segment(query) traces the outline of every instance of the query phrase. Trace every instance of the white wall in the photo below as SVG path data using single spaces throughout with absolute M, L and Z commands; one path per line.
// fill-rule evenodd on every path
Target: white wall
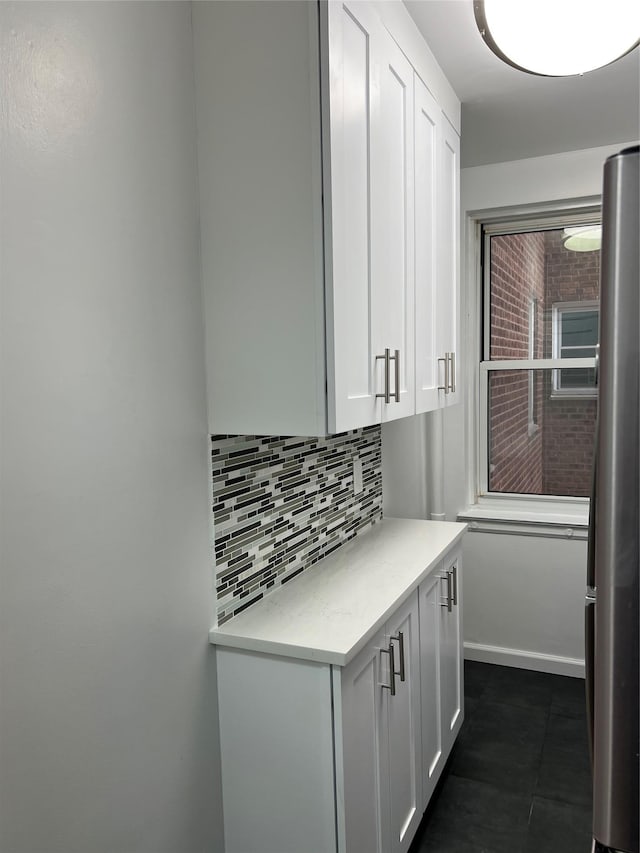
M 203 340 L 200 296 L 190 3 L 70 3 L 0 3 L 2 105 L 1 286 L 2 476 L 0 632 L 0 849 L 5 853 L 214 853 L 222 848 L 215 671 L 207 640 L 211 614 L 210 532 Z
M 382 425 L 382 447 L 383 515 L 389 517 L 429 519 L 430 503 L 428 489 L 429 478 L 428 451 L 430 413 L 392 421 Z

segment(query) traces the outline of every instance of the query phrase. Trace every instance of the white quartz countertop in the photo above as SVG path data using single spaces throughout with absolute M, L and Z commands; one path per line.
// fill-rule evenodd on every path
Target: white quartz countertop
M 465 523 L 385 518 L 370 530 L 361 534 L 265 597 L 246 611 L 210 631 L 210 640 L 212 644 L 345 666 L 384 624 L 388 618 L 434 568 L 439 561 L 461 538 L 467 526 Z

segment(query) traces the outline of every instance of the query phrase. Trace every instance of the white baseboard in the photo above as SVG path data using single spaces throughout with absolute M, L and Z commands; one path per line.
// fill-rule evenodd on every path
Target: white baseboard
M 584 660 L 543 654 L 524 650 L 519 650 L 480 644 L 469 642 L 464 642 L 464 659 L 494 664 L 581 678 L 585 678 L 585 665 Z

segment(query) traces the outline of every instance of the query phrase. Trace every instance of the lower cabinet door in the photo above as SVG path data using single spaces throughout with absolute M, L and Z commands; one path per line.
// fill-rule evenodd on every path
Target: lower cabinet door
M 344 848 L 347 853 L 386 853 L 389 822 L 389 778 L 387 760 L 387 692 L 382 685 L 390 684 L 389 657 L 382 630 L 342 671 L 340 687 L 342 731 L 338 733 L 342 741 L 344 808 Z
M 461 622 L 460 618 L 462 589 L 461 559 L 458 553 L 445 559 L 443 569 L 450 579 L 447 583 L 447 594 L 451 595 L 451 607 L 441 607 L 441 701 L 443 750 L 448 754 L 462 724 L 463 717 L 462 708 L 463 686 L 463 655 Z
M 394 614 L 385 627 L 363 651 L 342 671 L 340 689 L 342 731 L 338 734 L 342 744 L 344 806 L 344 833 L 346 853 L 407 853 L 422 816 L 421 741 L 418 600 L 415 592 Z
M 421 740 L 418 601 L 415 592 L 387 623 L 387 638 L 394 649 L 394 679 L 395 693 L 386 690 L 388 730 L 388 751 L 390 809 L 390 836 L 389 849 L 392 853 L 406 853 L 422 818 Z
M 420 631 L 420 641 L 422 742 L 422 790 L 424 811 L 434 790 L 445 760 L 442 745 L 441 678 L 441 634 L 443 591 L 443 579 L 439 571 L 428 577 L 419 587 Z
M 422 782 L 423 810 L 427 806 L 463 721 L 462 699 L 463 695 L 462 629 L 460 617 L 462 589 L 461 564 L 459 553 L 448 555 L 440 566 L 419 587 L 422 745 Z

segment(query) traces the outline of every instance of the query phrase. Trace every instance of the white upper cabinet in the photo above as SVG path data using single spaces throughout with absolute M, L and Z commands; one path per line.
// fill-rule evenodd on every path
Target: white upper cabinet
M 443 193 L 457 190 L 457 159 L 447 159 L 436 136 L 430 143 L 416 103 L 429 94 L 415 72 L 433 74 L 450 112 L 460 107 L 405 9 L 357 0 L 258 2 L 193 4 L 202 261 L 210 431 L 214 433 L 314 435 L 339 432 L 410 415 L 445 403 L 442 393 L 426 403 L 422 386 L 433 384 L 436 365 L 424 361 L 425 342 L 434 349 L 440 311 L 448 311 L 447 329 L 458 305 L 430 295 L 427 289 L 457 273 L 455 199 L 446 208 L 446 224 L 433 225 L 443 217 Z M 417 183 L 433 182 L 435 168 L 438 189 L 427 200 Z M 433 242 L 447 241 L 446 259 L 434 250 Z M 428 144 L 436 145 L 435 164 L 426 164 Z M 431 117 L 446 125 L 439 106 Z M 455 339 L 448 336 L 445 351 L 455 350 Z
M 380 346 L 379 275 L 374 263 L 374 248 L 385 238 L 379 200 L 384 196 L 380 77 L 383 59 L 384 30 L 378 17 L 367 3 L 334 3 L 321 6 L 321 34 L 327 32 L 328 42 L 322 44 L 328 101 L 324 111 L 325 120 L 324 171 L 326 191 L 325 216 L 325 241 L 327 324 L 327 384 L 329 431 L 340 431 L 382 421 L 382 404 L 378 394 L 376 353 Z
M 416 78 L 415 118 L 416 268 L 415 280 L 416 330 L 416 414 L 453 404 L 458 400 L 459 327 L 459 136 L 421 80 Z
M 416 409 L 418 413 L 434 410 L 439 407 L 439 354 L 437 340 L 438 325 L 441 320 L 438 316 L 437 286 L 438 282 L 436 265 L 438 212 L 436 195 L 438 182 L 438 162 L 442 133 L 442 120 L 439 106 L 424 84 L 416 75 L 415 82 L 415 266 L 415 337 L 416 359 Z
M 381 95 L 381 154 L 379 192 L 376 205 L 381 226 L 378 240 L 374 248 L 374 264 L 377 294 L 375 324 L 378 334 L 378 388 L 385 394 L 385 351 L 390 350 L 388 402 L 383 402 L 382 421 L 415 414 L 414 357 L 414 138 L 413 107 L 414 92 L 413 67 L 385 29 L 380 87 Z
M 438 184 L 437 275 L 437 298 L 436 309 L 438 320 L 437 349 L 440 357 L 445 358 L 443 380 L 445 406 L 458 402 L 458 378 L 459 304 L 459 258 L 460 246 L 459 203 L 460 143 L 459 136 L 443 115 L 442 120 L 442 139 L 439 147 Z

